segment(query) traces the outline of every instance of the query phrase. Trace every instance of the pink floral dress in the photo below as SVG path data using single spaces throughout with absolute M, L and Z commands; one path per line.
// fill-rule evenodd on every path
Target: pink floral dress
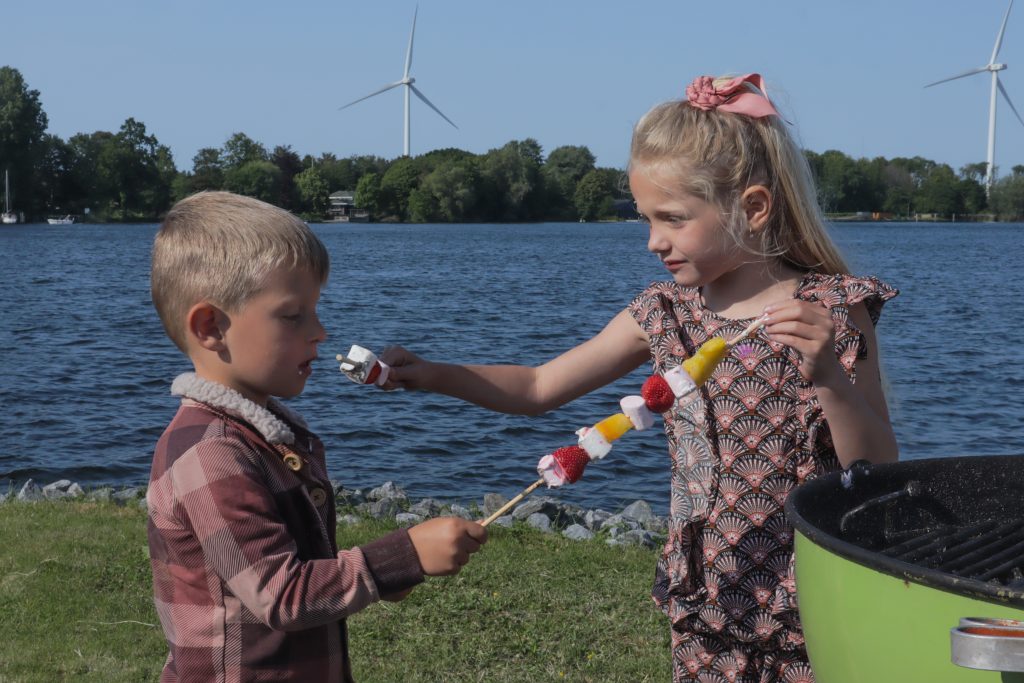
M 799 375 L 797 352 L 758 333 L 731 350 L 702 389 L 702 399 L 666 415 L 665 427 L 671 460 L 671 495 L 668 539 L 657 567 L 653 598 L 672 620 L 675 680 L 748 680 L 814 680 L 807 665 L 796 605 L 793 572 L 793 532 L 782 509 L 787 496 L 798 484 L 840 467 L 814 387 Z M 732 338 L 753 321 L 721 318 L 704 305 L 700 290 L 665 282 L 651 285 L 631 302 L 629 311 L 649 337 L 654 372 L 661 373 L 680 364 L 711 336 Z M 849 306 L 862 301 L 875 324 L 883 303 L 898 292 L 875 278 L 810 274 L 804 277 L 793 296 L 820 303 L 830 309 L 835 325 L 835 351 L 852 381 L 856 381 L 856 363 L 866 352 L 863 335 L 848 318 Z M 777 676 L 765 670 L 775 665 Z

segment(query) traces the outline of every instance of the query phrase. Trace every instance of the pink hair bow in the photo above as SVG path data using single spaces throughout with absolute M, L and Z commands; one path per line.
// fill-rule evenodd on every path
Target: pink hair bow
M 693 106 L 705 111 L 719 109 L 723 111 L 747 115 L 753 118 L 759 118 L 773 115 L 779 116 L 778 112 L 767 96 L 762 76 L 756 73 L 751 73 L 728 80 L 717 79 L 707 76 L 696 77 L 686 88 L 687 101 Z M 758 90 L 749 89 L 748 83 Z

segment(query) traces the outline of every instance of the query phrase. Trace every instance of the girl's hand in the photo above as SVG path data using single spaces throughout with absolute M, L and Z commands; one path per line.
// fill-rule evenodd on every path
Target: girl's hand
M 387 381 L 382 385 L 382 389 L 389 391 L 396 389 L 419 389 L 424 386 L 425 372 L 429 368 L 430 363 L 400 346 L 396 345 L 387 348 L 380 354 L 379 359 L 391 367 Z
M 827 308 L 819 304 L 795 299 L 789 299 L 765 307 L 764 312 L 768 317 L 765 324 L 765 331 L 771 340 L 787 345 L 799 352 L 801 356 L 799 370 L 804 379 L 820 386 L 846 376 L 834 350 L 835 329 L 833 321 Z

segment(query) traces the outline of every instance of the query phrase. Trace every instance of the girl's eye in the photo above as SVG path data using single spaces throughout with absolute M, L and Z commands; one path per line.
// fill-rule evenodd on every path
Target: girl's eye
M 302 318 L 301 314 L 294 314 L 292 315 L 287 315 L 283 316 L 285 320 L 290 321 L 288 322 L 299 323 Z

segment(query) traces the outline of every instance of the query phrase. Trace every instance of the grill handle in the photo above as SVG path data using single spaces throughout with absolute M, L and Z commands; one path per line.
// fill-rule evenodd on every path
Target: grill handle
M 849 522 L 856 516 L 866 510 L 880 506 L 905 497 L 910 498 L 916 497 L 923 492 L 923 488 L 920 482 L 916 480 L 911 480 L 904 487 L 898 490 L 869 499 L 857 506 L 844 513 L 840 520 L 840 532 L 845 533 L 848 529 Z

